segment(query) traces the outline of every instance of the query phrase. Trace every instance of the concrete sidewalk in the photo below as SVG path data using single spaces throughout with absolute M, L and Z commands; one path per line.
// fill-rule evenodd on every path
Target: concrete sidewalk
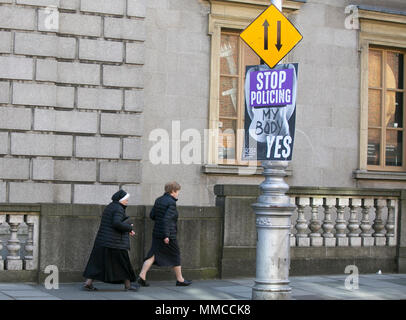
M 138 292 L 127 292 L 123 290 L 123 285 L 114 285 L 97 282 L 93 284 L 100 290 L 95 292 L 83 291 L 82 287 L 83 283 L 64 283 L 59 285 L 59 289 L 47 290 L 43 285 L 27 283 L 0 283 L 0 300 L 247 300 L 251 299 L 252 287 L 254 283 L 254 278 L 241 278 L 237 279 L 205 280 L 195 280 L 190 287 L 175 287 L 175 281 L 150 281 L 150 287 L 141 287 Z M 383 300 L 393 300 L 406 299 L 406 274 L 368 274 L 359 276 L 359 288 L 351 290 L 345 289 L 345 280 L 348 275 L 337 275 L 290 277 L 292 292 L 292 300 L 351 300 L 355 299 L 368 300 L 374 299 Z

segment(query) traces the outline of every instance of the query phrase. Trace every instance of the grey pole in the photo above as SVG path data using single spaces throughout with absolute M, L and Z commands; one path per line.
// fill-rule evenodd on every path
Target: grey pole
M 274 4 L 281 12 L 282 10 L 282 0 L 271 0 L 271 4 Z
M 289 190 L 289 186 L 284 180 L 288 163 L 287 161 L 261 161 L 264 172 L 265 180 L 260 184 L 261 194 L 252 206 L 256 215 L 257 242 L 256 257 L 256 276 L 255 283 L 252 289 L 252 299 L 257 300 L 267 300 L 290 299 L 291 295 L 291 289 L 289 285 L 290 251 L 290 239 L 291 217 L 296 205 L 290 204 L 290 198 L 285 193 Z M 270 1 L 282 11 L 282 0 L 275 0 Z
M 252 289 L 252 300 L 267 300 L 290 299 L 291 289 L 289 285 L 290 251 L 290 239 L 291 217 L 296 205 L 290 203 L 290 198 L 285 194 L 289 188 L 288 184 L 283 180 L 286 174 L 287 161 L 262 161 L 262 166 L 264 170 L 265 181 L 261 183 L 260 187 L 262 194 L 258 197 L 257 202 L 252 205 L 256 215 L 257 242 L 256 257 L 256 275 L 255 284 Z

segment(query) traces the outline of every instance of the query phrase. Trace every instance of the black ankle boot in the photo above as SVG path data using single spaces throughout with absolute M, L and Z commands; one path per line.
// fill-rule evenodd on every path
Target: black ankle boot
M 140 286 L 147 287 L 149 286 L 149 283 L 145 280 L 143 280 L 139 275 L 136 281 L 136 284 L 137 282 Z
M 186 280 L 186 279 L 182 282 L 176 281 L 176 286 L 188 286 L 193 282 L 190 280 Z

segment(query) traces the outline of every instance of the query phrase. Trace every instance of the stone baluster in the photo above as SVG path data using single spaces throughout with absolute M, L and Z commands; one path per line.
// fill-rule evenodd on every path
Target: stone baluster
M 375 245 L 378 246 L 385 246 L 386 244 L 386 238 L 383 230 L 384 230 L 385 226 L 382 219 L 382 215 L 385 207 L 386 207 L 386 200 L 376 199 L 375 198 L 375 202 L 376 214 L 373 226 L 372 226 L 375 232 L 373 233 L 373 237 L 375 237 Z
M 336 230 L 337 246 L 348 246 L 348 238 L 345 231 L 346 231 L 347 226 L 346 225 L 346 221 L 344 215 L 345 209 L 349 204 L 349 199 L 347 198 L 337 198 L 336 201 L 337 215 L 335 228 Z
M 33 253 L 34 255 L 34 222 L 35 224 L 34 216 L 26 215 L 25 218 L 25 223 L 27 224 L 28 228 L 28 237 L 25 246 L 25 250 L 26 254 L 24 258 L 24 269 L 27 270 L 35 270 Z
M 4 261 L 2 257 L 2 253 L 3 245 L 1 239 L 0 241 L 0 270 L 4 270 Z M 0 214 L 0 227 L 6 220 L 6 215 L 4 215 Z
M 332 213 L 332 207 L 335 206 L 336 200 L 337 199 L 328 197 L 323 199 L 324 214 L 324 218 L 322 227 L 324 231 L 322 235 L 324 240 L 324 246 L 329 247 L 335 247 L 336 245 L 336 239 L 332 231 L 334 227 L 331 215 Z
M 394 232 L 395 228 L 395 208 L 396 204 L 394 199 L 388 199 L 387 201 L 388 213 L 387 222 L 385 226 L 386 231 L 387 245 L 390 246 L 394 246 L 396 245 L 396 241 Z
M 19 239 L 17 234 L 19 226 L 24 220 L 24 215 L 8 215 L 8 219 L 7 221 L 10 226 L 10 230 L 11 234 L 10 238 L 7 244 L 7 247 L 9 255 L 7 257 L 5 266 L 7 270 L 22 270 L 23 262 L 20 256 L 19 252 L 21 247 Z
M 361 206 L 361 199 L 353 198 L 351 199 L 350 200 L 350 217 L 348 226 L 349 234 L 348 232 L 349 241 L 349 245 L 353 247 L 357 247 L 361 246 L 361 239 L 358 232 L 359 230 L 359 226 L 360 226 L 358 218 L 358 210 Z
M 374 239 L 371 234 L 370 231 L 372 226 L 371 225 L 369 216 L 369 212 L 371 208 L 372 208 L 374 204 L 374 200 L 372 199 L 362 199 L 362 218 L 360 228 L 362 231 L 360 235 L 361 237 L 362 246 L 373 246 L 374 244 Z
M 297 222 L 295 227 L 297 231 L 296 237 L 297 241 L 297 246 L 302 247 L 309 247 L 310 245 L 310 240 L 307 233 L 308 224 L 304 214 L 305 207 L 309 205 L 309 198 L 305 197 L 306 198 L 299 197 L 297 199 L 296 197 L 296 202 L 298 213 L 298 217 Z
M 311 231 L 310 236 L 310 245 L 315 247 L 319 247 L 323 245 L 323 239 L 319 231 L 321 228 L 321 223 L 318 217 L 318 209 L 323 203 L 323 199 L 321 198 L 311 198 L 310 201 L 311 210 L 312 214 L 309 227 Z
M 294 231 L 295 225 L 296 224 L 292 221 L 291 225 L 290 236 L 290 247 L 292 247 L 296 246 L 296 236 L 293 231 Z M 291 204 L 296 205 L 296 198 L 294 197 L 290 197 L 290 202 Z M 297 212 L 297 209 L 294 210 Z M 293 218 L 293 215 L 292 216 Z

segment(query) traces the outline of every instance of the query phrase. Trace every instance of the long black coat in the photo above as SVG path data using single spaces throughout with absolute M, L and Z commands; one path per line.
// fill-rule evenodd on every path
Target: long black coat
M 95 241 L 95 246 L 100 246 L 117 249 L 125 249 L 130 250 L 129 232 L 131 232 L 132 228 L 126 215 L 125 210 L 126 207 L 116 200 L 113 200 L 104 210 L 102 215 L 101 222 Z
M 150 218 L 155 221 L 153 230 L 153 234 L 152 234 L 154 238 L 163 239 L 167 238 L 172 239 L 176 239 L 177 233 L 177 227 L 178 213 L 176 207 L 176 203 L 177 199 L 173 197 L 170 194 L 166 193 L 162 196 L 157 198 L 152 209 L 150 213 Z

